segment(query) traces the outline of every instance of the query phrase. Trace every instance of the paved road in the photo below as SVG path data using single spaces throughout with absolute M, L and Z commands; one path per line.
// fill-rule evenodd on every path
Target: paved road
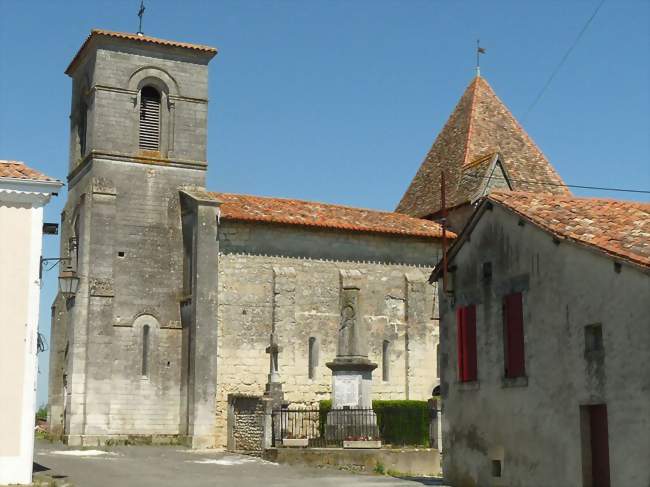
M 399 479 L 384 476 L 355 474 L 332 469 L 280 465 L 255 458 L 223 452 L 205 451 L 199 452 L 176 447 L 137 446 L 111 448 L 107 450 L 77 450 L 39 440 L 36 444 L 35 459 L 35 472 L 55 478 L 59 483 L 70 484 L 76 487 L 260 487 L 406 487 L 439 486 L 444 485 L 437 479 Z

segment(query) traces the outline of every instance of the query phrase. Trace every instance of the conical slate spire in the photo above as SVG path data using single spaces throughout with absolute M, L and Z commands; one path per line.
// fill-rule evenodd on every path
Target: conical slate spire
M 435 216 L 441 209 L 440 174 L 443 169 L 446 173 L 447 207 L 452 208 L 471 201 L 481 183 L 481 179 L 488 176 L 484 170 L 494 166 L 487 163 L 497 156 L 509 179 L 509 185 L 513 190 L 562 194 L 570 194 L 563 181 L 548 160 L 498 97 L 484 78 L 477 75 L 468 87 L 443 128 L 397 207 L 396 211 L 417 217 Z

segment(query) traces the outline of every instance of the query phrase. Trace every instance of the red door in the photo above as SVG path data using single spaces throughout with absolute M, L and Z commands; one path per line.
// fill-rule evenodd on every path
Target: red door
M 592 474 L 592 483 L 593 487 L 610 487 L 610 476 L 608 438 L 607 408 L 605 404 L 589 406 L 589 418 Z

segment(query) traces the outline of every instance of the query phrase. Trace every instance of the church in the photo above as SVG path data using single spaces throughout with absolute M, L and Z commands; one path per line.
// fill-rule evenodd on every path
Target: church
M 270 359 L 289 407 L 312 406 L 331 395 L 332 373 L 325 365 L 335 358 L 343 292 L 355 292 L 358 316 L 367 331 L 364 340 L 368 358 L 378 366 L 371 376 L 374 399 L 428 399 L 439 382 L 437 349 L 439 333 L 436 290 L 426 281 L 442 254 L 441 204 L 438 172 L 446 170 L 450 227 L 458 233 L 477 200 L 493 188 L 524 189 L 533 181 L 562 193 L 568 191 L 552 167 L 482 77 L 473 79 L 394 213 L 315 202 L 209 191 L 205 186 L 206 167 L 208 65 L 218 51 L 212 47 L 102 30 L 93 30 L 65 71 L 72 81 L 68 198 L 61 218 L 61 257 L 69 257 L 80 282 L 74 298 L 59 295 L 53 303 L 49 387 L 50 427 L 72 445 L 96 445 L 138 437 L 161 441 L 179 441 L 196 448 L 225 446 L 229 440 L 229 420 L 239 399 L 261 397 L 268 383 Z

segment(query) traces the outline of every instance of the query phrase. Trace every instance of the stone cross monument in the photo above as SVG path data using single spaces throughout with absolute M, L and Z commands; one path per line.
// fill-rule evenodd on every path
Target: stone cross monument
M 328 435 L 348 436 L 348 430 L 352 431 L 351 426 L 359 423 L 359 412 L 350 410 L 372 408 L 371 392 L 372 372 L 378 365 L 368 360 L 368 345 L 366 325 L 363 320 L 359 300 L 359 288 L 355 286 L 347 286 L 342 288 L 341 295 L 341 308 L 337 355 L 333 361 L 325 365 L 332 370 L 332 411 L 328 414 L 327 423 Z M 363 412 L 363 423 L 369 426 L 362 434 L 371 436 L 376 435 L 376 417 L 372 411 Z M 360 433 L 355 431 L 356 436 Z
M 276 408 L 280 407 L 284 401 L 284 396 L 281 383 L 278 365 L 278 355 L 282 348 L 277 343 L 277 338 L 274 329 L 270 336 L 270 343 L 266 350 L 269 355 L 269 372 L 264 396 L 270 398 L 273 407 Z

